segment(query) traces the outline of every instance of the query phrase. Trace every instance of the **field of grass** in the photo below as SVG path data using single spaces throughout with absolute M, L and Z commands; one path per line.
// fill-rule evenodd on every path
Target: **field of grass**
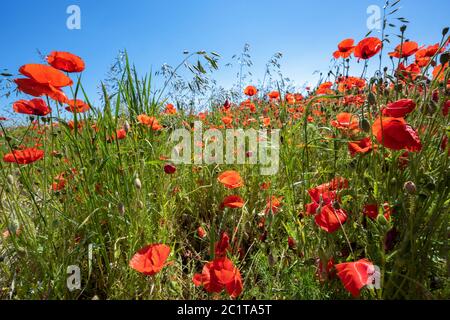
M 7 118 L 0 121 L 0 289 L 2 299 L 304 299 L 450 299 L 449 224 L 450 215 L 449 130 L 450 79 L 448 37 L 445 31 L 436 48 L 418 48 L 401 37 L 393 69 L 380 69 L 376 75 L 353 75 L 348 59 L 340 57 L 347 52 L 362 63 L 378 65 L 378 54 L 388 54 L 378 43 L 345 43 L 340 46 L 335 71 L 316 88 L 310 88 L 301 94 L 286 91 L 282 86 L 253 88 L 251 83 L 244 83 L 239 93 L 211 103 L 206 113 L 174 101 L 162 90 L 154 90 L 151 76 L 139 76 L 127 58 L 122 72 L 109 87 L 103 86 L 102 100 L 96 107 L 85 94 L 80 74 L 49 61 L 58 71 L 29 65 L 21 69 L 19 78 L 30 78 L 36 87 L 31 88 L 16 82 L 21 92 L 19 99 L 32 99 L 39 95 L 51 110 L 38 114 L 36 105 L 14 105 L 18 113 L 28 113 L 30 119 L 23 125 L 8 125 Z M 270 137 L 279 128 L 280 144 L 271 151 L 279 156 L 279 169 L 274 175 L 261 175 L 262 164 L 179 164 L 171 160 L 174 144 L 169 138 L 175 129 L 186 128 L 192 133 L 195 121 L 200 121 L 205 129 L 216 128 L 220 132 L 234 128 L 267 130 Z M 187 57 L 200 91 L 206 68 L 217 68 L 217 54 L 198 52 Z M 379 286 L 366 288 L 366 279 L 379 269 Z M 85 101 L 72 104 L 73 118 L 62 115 L 72 98 Z M 68 76 L 74 81 L 72 85 L 60 85 Z M 73 279 L 79 269 L 80 285 Z M 67 98 L 59 96 L 65 86 Z

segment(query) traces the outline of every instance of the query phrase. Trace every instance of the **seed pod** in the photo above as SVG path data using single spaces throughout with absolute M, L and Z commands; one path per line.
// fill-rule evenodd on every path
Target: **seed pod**
M 140 190 L 142 189 L 142 185 L 141 181 L 137 176 L 134 181 L 134 185 L 136 188 L 136 189 Z
M 404 188 L 407 193 L 411 194 L 415 194 L 417 190 L 416 186 L 412 181 L 408 181 L 404 184 Z
M 15 181 L 14 177 L 10 174 L 7 176 L 7 180 L 10 185 L 14 185 Z
M 450 60 L 450 53 L 446 52 L 447 53 L 443 53 L 440 57 L 440 62 L 443 66 L 444 65 Z

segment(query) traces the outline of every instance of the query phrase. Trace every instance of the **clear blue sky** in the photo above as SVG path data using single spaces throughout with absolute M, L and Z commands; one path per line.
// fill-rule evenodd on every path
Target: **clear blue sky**
M 95 0 L 17 0 L 0 2 L 1 14 L 0 24 L 2 48 L 0 52 L 0 69 L 6 68 L 15 73 L 22 64 L 40 61 L 36 49 L 46 54 L 53 50 L 74 52 L 85 60 L 87 67 L 84 77 L 84 84 L 90 95 L 96 95 L 98 82 L 104 78 L 109 67 L 120 49 L 127 49 L 131 59 L 142 73 L 159 68 L 164 63 L 175 65 L 183 59 L 182 50 L 211 50 L 221 54 L 224 63 L 229 62 L 232 55 L 240 52 L 245 43 L 250 43 L 255 77 L 263 74 L 265 64 L 272 54 L 278 51 L 283 52 L 282 67 L 283 73 L 300 84 L 306 81 L 316 81 L 318 77 L 311 74 L 316 70 L 326 70 L 338 42 L 350 36 L 359 41 L 367 32 L 366 21 L 368 17 L 366 10 L 369 5 L 376 4 L 382 6 L 385 1 L 379 0 L 336 1 L 332 0 L 311 1 L 295 0 L 205 0 L 161 1 L 145 0 L 111 1 Z M 421 44 L 431 44 L 439 41 L 442 28 L 450 24 L 450 0 L 402 0 L 400 15 L 410 20 L 407 35 Z M 66 28 L 67 7 L 74 4 L 81 8 L 81 30 L 70 30 Z M 221 72 L 216 77 L 225 88 L 233 83 L 233 72 Z M 11 106 L 3 99 L 0 106 L 0 113 Z

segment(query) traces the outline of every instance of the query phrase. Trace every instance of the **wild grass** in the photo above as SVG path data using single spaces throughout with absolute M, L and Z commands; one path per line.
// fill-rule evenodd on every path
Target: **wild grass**
M 242 248 L 242 257 L 235 250 L 230 256 L 241 271 L 244 285 L 241 299 L 351 299 L 337 277 L 320 281 L 317 272 L 317 260 L 328 261 L 332 256 L 336 262 L 354 261 L 365 256 L 381 268 L 381 289 L 362 291 L 361 299 L 446 299 L 450 298 L 449 273 L 449 152 L 441 149 L 443 137 L 449 134 L 448 117 L 442 115 L 442 107 L 449 98 L 447 67 L 444 81 L 419 81 L 403 85 L 386 72 L 370 79 L 361 93 L 365 100 L 362 106 L 343 104 L 344 96 L 357 93 L 334 91 L 333 95 L 317 97 L 313 92 L 300 104 L 305 108 L 300 118 L 293 118 L 286 100 L 271 102 L 261 95 L 255 100 L 256 110 L 254 128 L 261 128 L 260 116 L 271 117 L 272 127 L 281 129 L 280 168 L 276 176 L 260 176 L 260 165 L 178 165 L 175 175 L 167 175 L 163 168 L 174 147 L 169 141 L 171 131 L 197 120 L 196 111 L 179 103 L 177 115 L 161 115 L 167 101 L 164 90 L 154 91 L 151 76 L 140 77 L 126 57 L 124 68 L 114 80 L 114 93 L 102 84 L 102 104 L 97 110 L 86 95 L 81 80 L 73 86 L 73 96 L 83 99 L 91 105 L 91 112 L 75 115 L 74 126 L 82 125 L 81 129 L 72 129 L 59 113 L 62 105 L 46 100 L 53 110 L 51 115 L 43 118 L 32 118 L 22 127 L 1 125 L 0 154 L 4 155 L 20 145 L 41 144 L 45 154 L 44 159 L 31 165 L 21 166 L 0 161 L 0 230 L 9 230 L 9 236 L 0 237 L 0 299 L 199 299 L 228 298 L 225 294 L 211 295 L 193 285 L 192 278 L 211 257 L 211 249 L 222 231 L 228 231 L 234 249 Z M 420 152 L 410 154 L 407 166 L 398 164 L 404 151 L 393 151 L 382 146 L 368 154 L 351 157 L 347 145 L 351 138 L 329 124 L 341 112 L 351 112 L 372 124 L 381 106 L 401 98 L 413 99 L 417 104 L 416 110 L 408 116 L 408 123 L 418 130 L 423 147 Z M 318 228 L 313 217 L 301 215 L 309 201 L 308 190 L 337 177 L 345 177 L 349 182 L 349 188 L 341 192 L 341 205 L 349 214 L 349 219 L 338 232 L 330 234 Z M 129 260 L 138 249 L 149 243 L 165 243 L 171 247 L 170 264 L 154 277 L 145 277 L 128 267 Z M 246 202 L 242 209 L 219 208 L 223 198 L 230 193 L 217 181 L 218 174 L 228 169 L 239 171 L 246 185 L 237 192 Z M 381 215 L 374 221 L 362 215 L 363 206 L 370 202 L 381 204 L 388 202 L 393 208 L 392 220 L 387 220 Z M 82 277 L 81 290 L 70 291 L 66 286 L 69 265 L 79 265 Z M 157 117 L 165 129 L 154 131 L 139 124 L 136 117 L 143 113 Z M 272 196 L 283 197 L 281 210 L 275 214 L 264 214 L 267 199 Z M 217 56 L 200 52 L 186 57 L 180 66 L 200 55 L 212 69 L 217 68 Z M 206 85 L 201 75 L 207 72 L 200 63 L 189 64 L 195 75 L 192 86 Z M 217 126 L 221 125 L 221 104 L 212 104 L 208 121 Z M 54 192 L 52 184 L 60 173 L 66 173 L 67 181 L 65 188 Z M 126 139 L 111 142 L 108 138 L 122 127 L 129 128 Z M 386 251 L 386 238 L 394 228 L 398 235 Z M 415 184 L 416 192 L 410 193 L 403 187 L 408 180 Z M 206 230 L 208 236 L 202 239 L 196 233 L 200 225 Z M 266 234 L 258 225 L 262 216 L 266 217 Z M 170 86 L 176 73 L 170 73 L 165 86 Z M 295 249 L 288 246 L 288 236 L 296 241 Z M 361 134 L 373 137 L 361 123 Z M 261 190 L 261 183 L 270 183 L 270 189 Z M 323 113 L 320 117 L 312 113 L 315 107 Z

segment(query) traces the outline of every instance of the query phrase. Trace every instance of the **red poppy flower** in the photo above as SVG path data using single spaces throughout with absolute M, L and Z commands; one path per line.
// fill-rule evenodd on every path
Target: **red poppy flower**
M 62 90 L 53 86 L 49 84 L 43 84 L 39 83 L 32 79 L 24 78 L 19 79 L 15 79 L 14 82 L 18 85 L 18 90 L 27 94 L 31 95 L 35 97 L 39 97 L 45 95 L 46 95 L 55 100 L 61 103 L 66 103 L 68 99 L 65 94 Z
M 363 79 L 356 77 L 340 77 L 337 82 L 338 82 L 338 91 L 341 92 L 345 92 L 349 90 L 356 89 L 364 89 L 366 85 L 366 81 Z
M 206 233 L 206 232 L 203 227 L 199 226 L 201 227 L 198 227 L 197 232 L 198 237 L 203 238 L 205 238 L 207 234 Z
M 126 138 L 127 134 L 126 130 L 124 129 L 118 129 L 115 134 L 112 135 L 112 137 L 108 137 L 106 141 L 110 143 L 116 140 L 122 140 Z
M 331 88 L 333 85 L 333 83 L 331 82 L 326 82 L 321 84 L 320 84 L 317 90 L 317 93 L 318 95 L 323 94 L 331 94 L 334 92 L 331 89 Z
M 67 108 L 66 106 L 66 110 L 71 112 L 74 113 L 82 113 L 87 112 L 90 108 L 88 104 L 81 100 L 70 100 L 67 102 L 68 106 Z
M 342 130 L 358 130 L 359 128 L 359 117 L 350 113 L 340 113 L 336 116 L 336 120 L 332 120 L 331 123 L 332 126 Z
M 269 127 L 271 123 L 271 118 L 269 117 L 264 117 L 263 120 L 263 126 L 265 127 Z
M 277 91 L 273 91 L 269 93 L 268 96 L 271 100 L 275 100 L 279 99 L 280 95 L 281 94 Z
M 348 188 L 348 182 L 345 178 L 338 177 L 327 183 L 323 184 L 309 190 L 308 191 L 309 195 L 313 202 L 306 205 L 306 212 L 309 214 L 316 214 L 317 209 L 321 206 L 331 204 L 333 200 L 338 200 L 338 197 L 336 191 L 342 189 Z
M 402 118 L 384 117 L 386 118 L 378 118 L 374 123 L 372 129 L 373 135 L 375 136 L 379 143 L 392 150 L 400 150 L 405 149 L 411 152 L 415 152 L 420 151 L 422 147 L 420 139 L 418 135 L 410 125 Z
M 268 199 L 267 200 L 266 209 L 265 207 L 265 212 L 267 215 L 270 211 L 271 212 L 274 214 L 276 214 L 278 212 L 282 205 L 282 201 L 283 197 L 279 197 L 273 196 Z
M 165 173 L 170 175 L 175 173 L 177 170 L 176 166 L 172 164 L 168 163 L 170 164 L 165 164 L 164 169 Z
M 222 121 L 225 125 L 229 125 L 233 122 L 233 118 L 228 116 L 224 116 L 226 117 L 222 117 Z
M 85 69 L 85 65 L 83 60 L 79 57 L 71 53 L 67 52 L 63 52 L 53 51 L 47 58 L 47 62 L 53 67 L 60 70 L 70 73 L 77 72 L 81 72 Z
M 177 111 L 173 104 L 167 104 L 164 112 L 165 114 L 172 115 L 177 113 Z
M 443 81 L 444 79 L 445 74 L 445 70 L 447 69 L 449 64 L 447 63 L 443 65 L 442 64 L 438 65 L 434 68 L 432 73 L 433 75 L 433 79 L 437 79 L 439 81 Z
M 75 122 L 74 120 L 70 120 L 67 124 L 70 129 L 73 130 L 75 129 Z M 82 129 L 84 125 L 84 122 L 82 121 L 78 121 L 77 124 L 77 129 Z
M 161 130 L 162 128 L 158 121 L 155 117 L 151 117 L 147 115 L 143 114 L 142 114 L 137 117 L 137 118 L 140 123 L 147 126 L 148 127 L 155 131 Z
M 52 185 L 51 189 L 54 191 L 60 191 L 64 189 L 66 185 L 67 180 L 64 177 L 64 173 L 61 174 L 55 177 L 55 182 L 52 183 Z
M 323 263 L 322 259 L 318 259 L 318 268 L 316 274 L 318 276 L 320 281 L 322 281 L 332 279 L 335 277 L 335 272 L 334 268 L 335 262 L 332 256 L 326 263 Z
M 450 100 L 447 100 L 443 105 L 442 110 L 442 114 L 445 116 L 447 116 L 449 112 L 450 106 Z
M 339 59 L 337 58 L 341 58 L 345 59 L 349 57 L 353 52 L 355 47 L 354 46 L 354 39 L 345 39 L 338 44 L 338 49 L 337 51 L 333 53 L 334 58 Z
M 382 41 L 379 39 L 375 37 L 370 37 L 362 40 L 358 43 L 354 50 L 354 54 L 357 58 L 366 60 L 374 56 L 380 52 L 382 48 Z
M 417 51 L 415 55 L 415 63 L 420 67 L 424 67 L 428 65 L 429 62 L 430 64 L 431 58 L 427 56 L 427 50 L 425 49 L 421 49 Z
M 40 99 L 33 99 L 29 101 L 25 100 L 20 100 L 14 103 L 13 106 L 14 111 L 18 113 L 32 115 L 40 116 L 44 116 L 50 113 L 52 111 L 51 110 L 47 105 L 44 100 Z
M 146 275 L 150 275 L 151 276 L 161 271 L 164 266 L 166 265 L 166 261 L 170 253 L 170 247 L 166 245 L 162 244 L 153 244 L 145 247 L 138 251 L 132 258 L 129 263 L 129 266 L 135 270 Z
M 397 58 L 405 58 L 410 56 L 414 54 L 419 50 L 418 45 L 416 42 L 411 41 L 407 41 L 397 46 L 394 51 L 389 53 L 389 56 Z
M 294 250 L 296 246 L 296 242 L 292 237 L 288 237 L 288 247 L 292 250 Z
M 377 204 L 368 204 L 363 207 L 363 215 L 368 217 L 373 220 L 374 220 L 378 217 L 379 213 L 379 208 Z M 392 213 L 391 207 L 390 207 L 389 203 L 384 203 L 383 206 L 383 213 L 385 217 L 385 218 L 389 220 Z
M 420 67 L 424 67 L 427 66 L 431 61 L 431 65 L 434 66 L 436 65 L 435 61 L 432 61 L 431 58 L 433 58 L 436 54 L 441 53 L 445 50 L 443 49 L 439 50 L 440 46 L 438 42 L 434 45 L 429 46 L 426 48 L 424 48 L 417 51 L 415 55 L 416 62 Z
M 415 63 L 413 63 L 406 67 L 403 63 L 400 63 L 397 70 L 396 69 L 396 74 L 400 79 L 407 80 L 411 80 L 413 81 L 417 79 L 421 72 L 421 68 Z
M 415 102 L 411 99 L 402 99 L 395 102 L 388 104 L 387 107 L 383 108 L 382 112 L 383 116 L 385 116 L 397 118 L 402 118 L 413 111 L 414 110 L 416 106 Z
M 232 248 L 230 248 L 229 239 L 230 239 L 227 233 L 225 232 L 223 232 L 220 237 L 219 241 L 215 244 L 215 256 L 218 257 L 222 257 L 226 255 L 227 251 L 228 251 Z
M 116 131 L 116 136 L 118 140 L 122 140 L 126 138 L 127 134 L 126 130 L 124 129 L 120 129 Z
M 195 286 L 203 286 L 206 291 L 210 293 L 219 293 L 223 290 L 223 286 L 221 285 L 216 277 L 214 272 L 212 270 L 213 266 L 213 262 L 208 262 L 208 263 L 204 265 L 203 269 L 201 274 L 195 274 L 193 278 L 193 282 Z
M 19 72 L 29 78 L 30 78 L 39 83 L 42 84 L 50 85 L 54 87 L 59 88 L 72 85 L 73 81 L 67 76 L 62 72 L 50 66 L 39 64 L 29 64 L 22 66 L 19 70 Z
M 244 204 L 244 200 L 240 197 L 236 195 L 230 195 L 232 196 L 227 196 L 223 201 L 221 205 L 222 209 L 223 207 L 234 208 L 242 208 Z
M 42 159 L 44 156 L 44 152 L 43 150 L 39 150 L 35 148 L 29 148 L 27 149 L 19 150 L 15 150 L 11 153 L 6 154 L 3 158 L 4 161 L 10 163 L 25 164 L 29 164 L 37 161 Z
M 244 90 L 244 94 L 251 97 L 252 96 L 256 95 L 258 91 L 256 88 L 257 87 L 251 86 L 247 86 Z
M 287 93 L 285 96 L 285 98 L 286 102 L 290 105 L 292 105 L 296 103 L 296 99 L 294 94 Z
M 260 185 L 260 189 L 263 190 L 268 190 L 270 188 L 271 184 L 271 182 L 264 182 Z
M 348 144 L 348 148 L 350 153 L 352 157 L 355 157 L 357 153 L 358 154 L 365 154 L 371 151 L 372 151 L 372 143 L 371 139 L 367 137 L 362 139 L 358 141 L 350 142 Z
M 243 287 L 241 276 L 239 269 L 234 266 L 231 260 L 224 258 L 215 259 L 213 263 L 213 270 L 216 277 L 220 285 L 224 286 L 228 294 L 233 298 L 237 298 L 241 294 Z
M 218 293 L 225 289 L 232 298 L 237 298 L 241 294 L 243 287 L 241 275 L 239 269 L 235 267 L 232 261 L 227 258 L 224 257 L 218 258 L 206 264 L 203 269 L 201 274 L 194 274 L 193 281 L 196 286 L 203 286 L 208 293 Z
M 227 188 L 230 189 L 234 189 L 242 187 L 244 184 L 243 180 L 239 173 L 235 171 L 229 170 L 231 171 L 226 171 L 221 174 L 218 178 L 218 181 L 222 184 Z
M 362 259 L 356 262 L 343 263 L 335 265 L 337 272 L 338 277 L 339 277 L 344 285 L 345 289 L 351 293 L 354 297 L 358 297 L 362 288 L 369 284 L 369 277 L 374 274 L 375 270 L 373 263 L 366 259 Z
M 345 210 L 341 209 L 335 209 L 331 203 L 327 205 L 322 207 L 321 212 L 315 217 L 315 221 L 318 226 L 325 231 L 329 233 L 332 233 L 340 229 L 342 225 L 346 222 L 347 218 L 347 214 Z

